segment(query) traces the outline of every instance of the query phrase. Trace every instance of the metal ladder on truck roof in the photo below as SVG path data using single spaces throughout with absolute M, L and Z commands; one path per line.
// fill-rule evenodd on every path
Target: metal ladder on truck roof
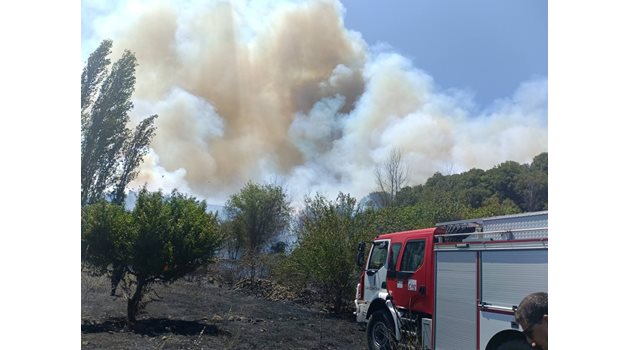
M 438 242 L 454 242 L 487 241 L 538 239 L 543 239 L 548 237 L 548 211 L 540 211 L 527 213 L 472 219 L 437 223 L 435 227 L 440 227 L 444 229 L 446 233 L 437 235 Z

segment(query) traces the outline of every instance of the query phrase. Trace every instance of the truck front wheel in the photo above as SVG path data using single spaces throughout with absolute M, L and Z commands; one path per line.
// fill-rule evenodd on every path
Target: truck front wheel
M 392 344 L 395 340 L 395 337 L 393 333 L 393 322 L 390 313 L 386 310 L 378 310 L 371 315 L 367 327 L 368 344 L 370 350 L 387 350 L 392 349 Z

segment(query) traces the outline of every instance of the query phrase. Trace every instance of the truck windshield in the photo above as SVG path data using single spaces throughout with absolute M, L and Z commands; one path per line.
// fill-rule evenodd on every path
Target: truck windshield
M 388 242 L 384 241 L 380 242 L 375 242 L 370 258 L 368 266 L 368 269 L 378 269 L 384 266 L 386 260 L 388 249 Z

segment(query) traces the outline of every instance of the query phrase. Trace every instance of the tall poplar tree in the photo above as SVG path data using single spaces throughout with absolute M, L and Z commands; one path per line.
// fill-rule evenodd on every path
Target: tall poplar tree
M 136 169 L 147 152 L 149 144 L 155 133 L 154 122 L 158 115 L 152 116 L 142 121 L 133 132 L 128 128 L 129 120 L 129 112 L 133 107 L 131 100 L 135 87 L 135 71 L 137 64 L 136 56 L 126 49 L 121 58 L 112 65 L 108 57 L 111 52 L 112 40 L 104 40 L 96 50 L 90 55 L 81 75 L 81 206 L 86 205 L 111 194 L 114 202 L 122 204 L 124 200 L 124 188 L 137 174 Z

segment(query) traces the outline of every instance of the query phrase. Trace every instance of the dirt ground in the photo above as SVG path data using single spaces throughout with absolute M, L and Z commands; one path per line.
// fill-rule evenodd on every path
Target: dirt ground
M 126 300 L 123 290 L 119 289 L 116 297 L 110 296 L 108 277 L 92 277 L 83 272 L 82 276 L 81 349 L 350 349 L 365 349 L 367 345 L 365 331 L 360 329 L 350 313 L 343 316 L 336 316 L 325 310 L 321 304 L 314 304 L 291 300 L 273 300 L 269 298 L 257 297 L 246 289 L 225 285 L 207 278 L 185 278 L 167 286 L 154 285 L 155 292 L 149 296 L 154 299 L 138 317 L 138 323 L 134 330 L 125 328 Z

